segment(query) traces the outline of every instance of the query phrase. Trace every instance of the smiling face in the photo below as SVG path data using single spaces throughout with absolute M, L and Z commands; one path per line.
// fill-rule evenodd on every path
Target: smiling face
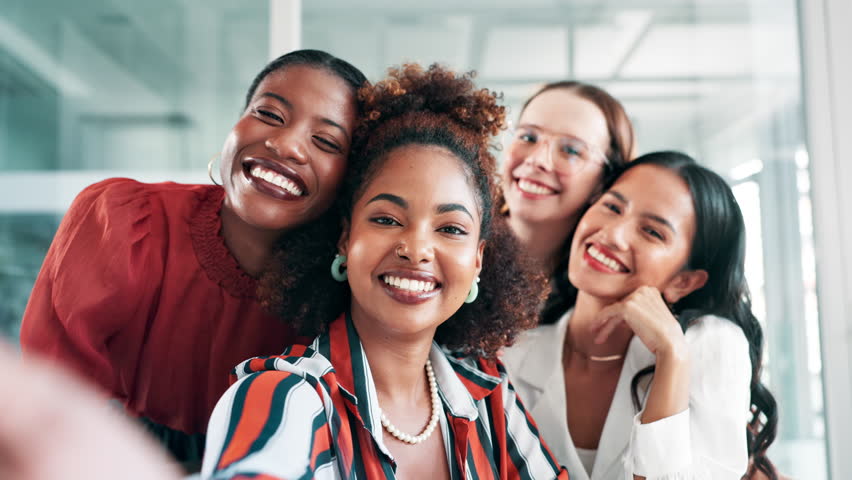
M 532 99 L 522 114 L 501 168 L 504 195 L 512 216 L 528 222 L 561 222 L 574 217 L 599 188 L 603 178 L 603 165 L 599 158 L 607 149 L 609 142 L 607 123 L 602 111 L 592 102 L 581 97 L 569 89 L 558 88 L 545 91 Z M 577 145 L 588 147 L 591 162 L 576 162 Z
M 356 325 L 369 322 L 372 327 L 398 334 L 434 333 L 435 329 L 460 308 L 481 268 L 484 242 L 479 239 L 481 216 L 474 193 L 460 160 L 444 148 L 409 144 L 391 151 L 354 206 L 348 228 L 341 239 L 340 248 L 347 257 L 348 280 L 352 293 L 352 315 Z
M 224 207 L 231 210 L 246 223 L 256 228 L 283 231 L 318 217 L 331 205 L 343 177 L 357 110 L 353 91 L 343 80 L 323 69 L 300 65 L 293 65 L 271 73 L 261 82 L 245 111 L 227 138 L 222 151 L 220 172 L 226 195 Z
M 701 271 L 686 270 L 695 230 L 695 215 L 691 193 L 685 181 L 674 172 L 663 167 L 652 165 L 641 165 L 628 170 L 618 180 L 585 214 L 579 222 L 573 238 L 569 267 L 569 280 L 583 293 L 603 299 L 608 303 L 618 301 L 642 286 L 652 286 L 660 290 L 668 301 L 673 303 L 702 285 L 707 275 Z

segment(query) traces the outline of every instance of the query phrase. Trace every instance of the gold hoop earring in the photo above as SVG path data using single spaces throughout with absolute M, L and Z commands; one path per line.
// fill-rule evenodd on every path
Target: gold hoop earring
M 219 183 L 214 179 L 213 174 L 213 165 L 218 156 L 219 155 L 214 155 L 209 161 L 207 165 L 207 167 L 208 175 L 212 183 L 218 186 L 221 186 L 221 183 Z

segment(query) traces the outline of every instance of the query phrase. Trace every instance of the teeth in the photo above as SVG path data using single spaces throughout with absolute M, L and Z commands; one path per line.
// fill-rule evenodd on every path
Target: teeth
M 606 256 L 599 250 L 593 245 L 588 248 L 588 252 L 591 257 L 615 271 L 622 271 L 622 268 L 620 264 L 614 260 Z
M 262 179 L 279 187 L 293 194 L 298 196 L 302 195 L 302 190 L 293 182 L 286 177 L 277 173 L 259 166 L 255 166 L 250 172 L 252 176 Z
M 551 189 L 524 179 L 520 179 L 518 182 L 518 187 L 523 191 L 529 193 L 540 195 L 550 195 L 556 193 L 555 190 Z
M 387 275 L 383 277 L 383 281 L 387 284 L 397 288 L 414 292 L 426 292 L 434 290 L 435 286 L 435 282 L 428 282 Z

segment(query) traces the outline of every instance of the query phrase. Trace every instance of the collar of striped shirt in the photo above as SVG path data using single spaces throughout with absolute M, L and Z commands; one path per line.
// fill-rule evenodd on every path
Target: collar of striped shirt
M 347 402 L 347 408 L 355 414 L 372 436 L 382 453 L 392 457 L 383 441 L 377 395 L 367 358 L 351 318 L 347 312 L 330 324 L 328 332 L 315 338 L 311 345 L 291 345 L 279 356 L 253 358 L 239 364 L 232 373 L 234 381 L 252 373 L 270 370 L 285 371 L 300 375 L 313 385 L 321 384 L 328 391 L 339 389 Z M 476 403 L 491 394 L 507 376 L 506 370 L 501 363 L 463 355 L 450 351 L 433 342 L 430 357 L 444 408 L 454 417 L 472 422 L 478 420 L 479 414 Z

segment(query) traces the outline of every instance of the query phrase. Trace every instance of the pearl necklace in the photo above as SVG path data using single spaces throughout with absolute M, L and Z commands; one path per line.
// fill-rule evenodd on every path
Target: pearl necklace
M 382 426 L 387 430 L 387 432 L 402 442 L 412 445 L 418 444 L 426 440 L 432 433 L 438 424 L 441 410 L 441 405 L 437 390 L 437 385 L 430 359 L 426 360 L 426 370 L 431 398 L 432 412 L 429 422 L 420 434 L 415 436 L 402 432 L 389 421 L 384 412 L 380 408 Z

